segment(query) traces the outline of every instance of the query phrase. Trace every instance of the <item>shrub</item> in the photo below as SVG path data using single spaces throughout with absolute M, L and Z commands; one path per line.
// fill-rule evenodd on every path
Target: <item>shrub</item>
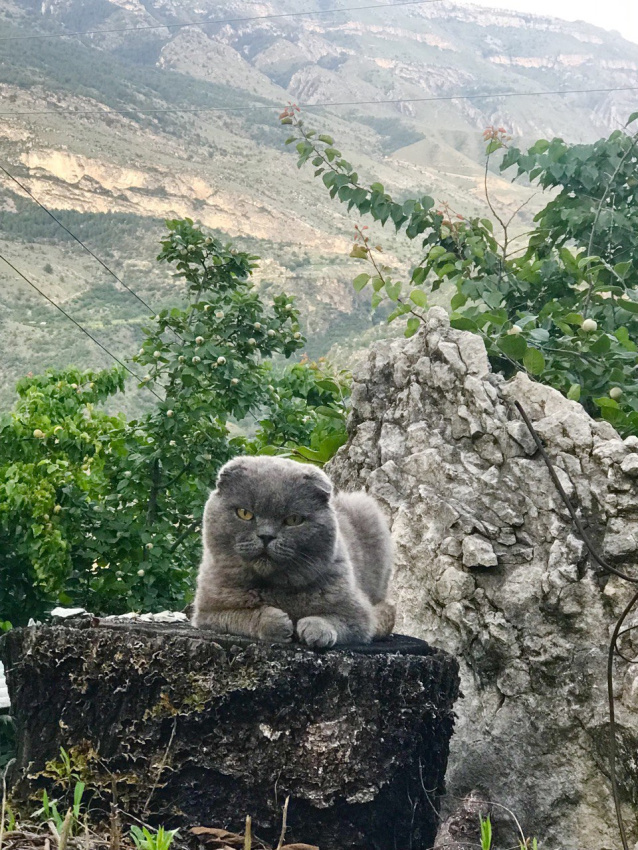
M 328 366 L 305 361 L 284 369 L 273 365 L 272 358 L 289 358 L 305 345 L 294 303 L 284 294 L 275 296 L 271 305 L 264 304 L 250 279 L 257 259 L 205 235 L 189 220 L 171 221 L 159 260 L 173 265 L 190 298 L 187 308 L 163 310 L 149 323 L 142 348 L 133 360 L 147 371 L 141 384 L 154 394 L 157 402 L 148 413 L 133 421 L 107 415 L 100 406 L 124 390 L 125 371 L 119 368 L 94 373 L 71 369 L 23 379 L 18 385 L 18 400 L 12 413 L 0 421 L 0 618 L 19 624 L 42 615 L 54 604 L 81 605 L 100 614 L 182 607 L 191 596 L 199 551 L 198 533 L 203 506 L 221 464 L 237 453 L 280 452 L 312 462 L 324 462 L 345 439 L 346 375 L 334 375 Z M 237 425 L 248 418 L 250 429 Z
M 371 287 L 373 307 L 387 299 L 395 305 L 388 321 L 405 316 L 407 337 L 419 330 L 429 293 L 447 285 L 451 296 L 451 325 L 482 335 L 494 370 L 509 376 L 519 369 L 583 404 L 590 414 L 608 419 L 623 435 L 638 434 L 638 202 L 637 197 L 638 135 L 619 130 L 591 145 L 569 145 L 560 139 L 538 141 L 525 153 L 507 146 L 510 140 L 503 128 L 489 128 L 484 135 L 487 144 L 486 177 L 490 159 L 497 151 L 505 151 L 501 169 L 515 167 L 532 182 L 559 191 L 537 215 L 525 242 L 512 240 L 512 218 L 501 217 L 487 194 L 493 218 L 468 218 L 426 195 L 397 204 L 378 182 L 366 187 L 335 146 L 332 138 L 305 127 L 297 108 L 291 105 L 279 117 L 294 130 L 287 143 L 296 143 L 299 167 L 310 161 L 332 197 L 383 224 L 389 221 L 418 247 L 409 281 L 394 280 L 383 260 L 382 247 L 374 244 L 364 228 L 357 228 L 351 256 L 365 261 L 368 268 L 354 279 L 355 290 Z

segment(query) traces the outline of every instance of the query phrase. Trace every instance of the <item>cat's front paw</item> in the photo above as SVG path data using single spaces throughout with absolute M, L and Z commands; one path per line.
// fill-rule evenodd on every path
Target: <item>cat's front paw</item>
M 266 641 L 270 640 L 278 642 L 291 642 L 294 630 L 293 624 L 290 618 L 284 611 L 274 607 L 264 607 L 260 612 L 258 631 L 258 637 L 262 640 Z
M 336 629 L 325 619 L 319 616 L 309 616 L 299 620 L 297 624 L 297 633 L 300 640 L 309 646 L 316 647 L 331 647 L 336 643 L 338 635 Z

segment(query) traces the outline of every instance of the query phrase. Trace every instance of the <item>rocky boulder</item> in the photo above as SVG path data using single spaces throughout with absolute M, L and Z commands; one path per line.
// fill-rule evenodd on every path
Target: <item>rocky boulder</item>
M 533 441 L 512 403 L 520 400 L 545 443 L 562 483 L 588 524 L 589 533 L 607 558 L 618 564 L 632 564 L 638 552 L 638 438 L 621 439 L 608 423 L 592 420 L 580 405 L 521 374 L 508 382 L 491 373 L 483 342 L 477 335 L 452 329 L 443 309 L 431 309 L 425 327 L 413 338 L 378 343 L 355 379 L 349 441 L 332 461 L 330 474 L 345 489 L 364 487 L 382 503 L 391 521 L 397 549 L 394 585 L 399 629 L 447 650 L 460 660 L 463 698 L 456 707 L 459 716 L 447 778 L 449 807 L 474 788 L 515 813 L 527 835 L 537 835 L 542 846 L 570 850 L 615 848 L 619 845 L 607 760 L 609 738 L 606 663 L 611 628 L 633 592 L 631 587 L 593 567 Z M 638 667 L 616 664 L 615 690 L 619 728 L 619 781 L 630 837 L 638 840 L 636 746 L 638 742 Z M 500 822 L 501 846 L 511 846 L 505 810 L 496 808 L 494 819 Z M 625 655 L 637 655 L 631 633 L 625 637 Z

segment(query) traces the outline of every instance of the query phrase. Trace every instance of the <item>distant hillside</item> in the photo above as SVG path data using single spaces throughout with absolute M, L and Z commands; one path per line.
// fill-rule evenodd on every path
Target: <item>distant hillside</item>
M 489 124 L 505 125 L 520 143 L 558 134 L 573 141 L 589 141 L 618 127 L 636 107 L 638 91 L 500 98 L 499 93 L 638 86 L 638 47 L 592 26 L 443 2 L 195 27 L 165 28 L 185 21 L 252 17 L 333 8 L 326 0 L 203 1 L 177 0 L 0 0 L 0 48 L 0 87 L 3 116 L 1 161 L 154 308 L 180 298 L 179 288 L 154 261 L 165 217 L 188 215 L 262 256 L 261 285 L 294 292 L 302 303 L 314 356 L 339 343 L 343 352 L 375 322 L 365 297 L 356 297 L 349 284 L 358 267 L 347 255 L 354 224 L 324 193 L 308 171 L 298 172 L 276 119 L 277 109 L 290 100 L 305 104 L 408 99 L 401 103 L 308 108 L 314 124 L 333 134 L 364 177 L 379 180 L 400 197 L 427 192 L 467 213 L 484 209 L 481 131 Z M 0 250 L 122 357 L 135 350 L 146 311 L 4 177 L 0 182 Z M 7 268 L 0 265 L 0 406 L 8 405 L 15 379 L 24 373 L 70 362 L 106 366 L 104 355 Z M 528 189 L 492 176 L 493 193 L 505 210 L 512 210 L 528 196 Z M 25 41 L 17 36 L 147 27 L 143 29 Z M 385 237 L 391 259 L 401 267 L 409 256 L 408 246 Z M 417 101 L 421 98 L 448 98 L 460 94 L 489 94 L 489 98 Z M 159 110 L 152 113 L 94 114 L 105 109 Z

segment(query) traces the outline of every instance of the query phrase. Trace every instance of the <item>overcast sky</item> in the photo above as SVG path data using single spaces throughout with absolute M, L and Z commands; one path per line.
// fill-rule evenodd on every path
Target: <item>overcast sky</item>
M 638 0 L 588 0 L 469 0 L 473 4 L 553 16 L 569 20 L 583 20 L 604 28 L 616 30 L 625 38 L 638 43 Z

